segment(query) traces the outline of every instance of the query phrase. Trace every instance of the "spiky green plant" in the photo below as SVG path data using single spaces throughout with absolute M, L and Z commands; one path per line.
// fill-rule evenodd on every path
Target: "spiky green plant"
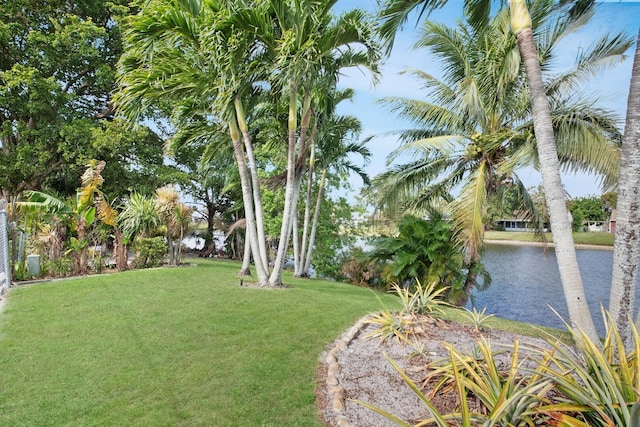
M 640 397 L 640 338 L 635 325 L 631 322 L 633 343 L 627 350 L 617 328 L 608 314 L 605 314 L 606 326 L 606 334 L 602 343 L 594 342 L 582 331 L 567 324 L 567 328 L 571 333 L 575 344 L 570 347 L 557 342 L 552 342 L 552 348 L 547 350 L 543 349 L 540 354 L 551 362 L 538 367 L 542 376 L 555 383 L 558 390 L 562 395 L 557 401 L 540 409 L 555 414 L 556 420 L 568 423 L 584 420 L 588 426 L 637 426 L 633 419 Z M 634 417 L 638 418 L 637 409 Z
M 432 282 L 424 287 L 419 280 L 415 278 L 416 284 L 412 287 L 404 287 L 394 283 L 391 287 L 391 292 L 393 292 L 399 297 L 402 304 L 402 311 L 406 314 L 424 314 L 438 312 L 442 312 L 441 307 L 450 305 L 442 298 L 447 289 L 444 287 L 438 287 L 436 282 Z
M 470 321 L 474 327 L 478 332 L 483 326 L 483 325 L 487 323 L 488 319 L 496 316 L 493 314 L 486 314 L 486 306 L 480 311 L 477 310 L 475 306 L 470 310 L 465 308 L 463 313 L 462 313 L 465 318 Z
M 377 328 L 369 332 L 364 336 L 367 338 L 380 338 L 381 342 L 394 337 L 399 341 L 401 340 L 406 341 L 407 339 L 407 332 L 412 322 L 412 316 L 404 314 L 403 312 L 393 312 L 387 309 L 386 309 L 367 318 L 363 323 L 377 326 Z

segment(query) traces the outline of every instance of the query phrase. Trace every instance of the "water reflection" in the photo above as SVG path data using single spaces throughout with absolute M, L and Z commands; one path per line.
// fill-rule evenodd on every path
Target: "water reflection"
M 486 246 L 485 265 L 492 277 L 491 287 L 485 292 L 474 292 L 473 297 L 477 309 L 487 308 L 487 313 L 493 313 L 501 317 L 542 325 L 563 328 L 562 322 L 549 307 L 553 307 L 562 317 L 569 318 L 562 288 L 554 250 L 531 246 L 511 246 L 490 244 Z M 613 252 L 606 250 L 577 250 L 577 257 L 585 288 L 589 305 L 598 331 L 602 334 L 604 328 L 600 313 L 600 304 L 608 308 Z

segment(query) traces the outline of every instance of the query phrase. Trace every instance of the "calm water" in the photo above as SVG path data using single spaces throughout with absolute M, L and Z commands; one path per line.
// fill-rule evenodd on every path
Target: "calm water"
M 492 283 L 488 290 L 481 292 L 474 291 L 473 297 L 477 308 L 487 307 L 487 312 L 502 317 L 547 326 L 563 328 L 562 322 L 549 307 L 550 306 L 567 319 L 567 310 L 554 251 L 551 247 L 545 252 L 543 248 L 527 246 L 488 245 L 485 255 L 485 266 L 491 275 Z M 600 313 L 600 304 L 608 308 L 613 252 L 602 250 L 578 250 L 577 254 L 579 265 L 592 314 L 599 332 L 603 333 L 603 324 Z M 636 303 L 640 296 L 636 295 Z

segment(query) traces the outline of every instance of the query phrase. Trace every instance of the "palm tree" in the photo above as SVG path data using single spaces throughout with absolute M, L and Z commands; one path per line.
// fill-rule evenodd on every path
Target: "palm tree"
M 630 321 L 633 315 L 638 265 L 638 260 L 640 256 L 638 241 L 640 234 L 640 30 L 639 32 L 636 47 L 628 100 L 625 130 L 622 147 L 618 188 L 617 219 L 614 246 L 612 280 L 609 310 L 621 336 L 626 345 L 631 344 L 632 336 Z M 640 324 L 640 314 L 635 323 Z
M 529 102 L 520 71 L 520 57 L 513 38 L 507 38 L 504 12 L 489 26 L 488 2 L 466 2 L 470 28 L 476 31 L 483 28 L 502 31 L 504 35 L 495 40 L 499 49 L 487 50 L 491 62 L 480 56 L 485 65 L 495 64 L 495 53 L 503 55 L 498 68 L 485 67 L 485 74 L 477 75 L 475 80 L 464 74 L 467 64 L 472 64 L 474 58 L 459 50 L 461 37 L 451 37 L 449 48 L 452 58 L 459 52 L 463 56 L 458 59 L 463 67 L 446 69 L 451 77 L 458 71 L 462 71 L 454 81 L 461 85 L 454 89 L 428 76 L 423 76 L 436 95 L 448 102 L 443 110 L 440 105 L 421 105 L 407 106 L 401 113 L 409 115 L 429 114 L 432 119 L 427 133 L 413 135 L 411 140 L 432 138 L 432 144 L 414 143 L 403 149 L 423 150 L 429 162 L 418 161 L 404 169 L 405 173 L 414 172 L 403 178 L 398 170 L 390 172 L 385 181 L 392 183 L 394 179 L 404 179 L 408 189 L 418 181 L 412 181 L 416 176 L 435 177 L 435 170 L 450 170 L 439 186 L 433 185 L 418 194 L 419 200 L 426 201 L 449 190 L 452 184 L 464 183 L 459 201 L 453 203 L 452 208 L 459 227 L 460 237 L 467 241 L 467 260 L 473 260 L 482 241 L 482 221 L 488 195 L 505 183 L 521 184 L 514 173 L 515 167 L 528 162 L 545 169 L 546 176 L 550 165 L 559 172 L 560 162 L 549 163 L 546 153 L 535 154 L 546 142 L 541 140 L 535 122 L 539 120 L 537 114 L 532 114 L 533 125 L 524 123 L 522 114 Z M 549 121 L 552 137 L 554 129 L 558 131 L 563 163 L 576 169 L 585 168 L 603 173 L 614 181 L 615 150 L 603 143 L 617 134 L 612 119 L 601 121 L 591 119 L 594 110 L 589 113 L 583 108 L 585 115 L 571 116 L 567 108 L 564 113 Z M 598 69 L 606 56 L 610 59 L 623 53 L 629 43 L 622 37 L 614 37 L 588 55 L 583 55 L 576 71 L 558 79 L 546 89 L 542 85 L 542 97 L 553 96 L 555 111 L 564 111 L 557 102 L 558 96 L 580 76 Z M 393 31 L 407 19 L 408 12 L 421 5 L 423 13 L 443 2 L 421 1 L 388 1 L 382 11 L 381 32 L 392 40 Z M 576 294 L 582 286 L 569 274 L 564 273 L 563 278 L 572 321 L 595 334 L 590 316 L 584 317 L 585 298 Z M 544 28 L 544 19 L 556 10 L 550 2 L 531 2 L 536 31 L 548 31 L 546 35 L 557 36 L 570 29 L 573 22 L 570 14 L 562 14 L 558 26 Z M 562 195 L 565 222 L 568 222 L 561 182 L 547 179 L 546 185 L 556 186 Z M 485 113 L 494 111 L 496 101 L 508 107 L 503 117 Z M 564 241 L 560 246 L 559 263 L 572 264 L 572 260 L 566 258 L 567 249 Z M 599 144 L 576 145 L 576 135 Z M 542 50 L 541 59 L 547 60 L 551 52 L 552 44 Z M 482 90 L 493 92 L 494 99 L 482 98 Z M 596 153 L 607 153 L 605 162 L 593 162 L 600 156 Z M 425 35 L 425 41 L 443 36 L 437 32 L 433 36 Z M 458 120 L 453 116 L 450 106 L 457 106 L 453 114 L 463 114 Z M 556 229 L 555 233 L 567 233 L 563 228 Z M 460 140 L 460 134 L 466 132 L 466 139 Z M 519 96 L 513 97 L 514 90 L 519 90 Z M 550 202 L 558 207 L 558 199 Z M 556 222 L 561 221 L 556 210 Z M 525 198 L 526 205 L 533 206 Z M 570 251 L 576 254 L 572 245 Z M 452 122 L 458 126 L 448 126 Z
M 570 319 L 573 324 L 584 331 L 594 342 L 598 342 L 598 337 L 588 305 L 577 261 L 571 226 L 565 201 L 564 191 L 561 179 L 559 162 L 552 122 L 538 55 L 533 35 L 531 17 L 524 0 L 510 0 L 511 20 L 512 29 L 516 35 L 526 71 L 527 80 L 531 97 L 532 113 L 541 173 L 548 206 L 556 256 Z
M 146 3 L 139 13 L 130 20 L 125 36 L 126 54 L 121 57 L 119 75 L 120 90 L 114 99 L 119 111 L 136 121 L 155 104 L 173 102 L 180 107 L 175 110 L 188 120 L 199 119 L 207 121 L 210 125 L 227 126 L 240 176 L 249 237 L 259 282 L 267 283 L 268 274 L 262 217 L 259 183 L 243 104 L 267 68 L 260 65 L 259 57 L 266 52 L 255 37 L 254 30 L 245 31 L 237 26 L 237 15 L 251 6 L 258 16 L 265 17 L 264 8 L 239 2 L 200 1 L 192 0 L 177 2 L 159 0 Z
M 154 199 L 150 197 L 134 192 L 125 198 L 124 203 L 124 207 L 118 217 L 118 221 L 127 239 L 132 240 L 138 237 L 146 238 L 151 236 L 157 229 L 161 223 Z
M 155 201 L 155 206 L 161 223 L 165 225 L 169 259 L 169 265 L 177 265 L 175 245 L 173 238 L 177 229 L 182 230 L 181 226 L 178 222 L 178 216 L 180 207 L 179 194 L 175 188 L 171 185 L 167 185 L 156 190 Z M 178 248 L 181 244 L 181 239 L 178 243 Z
M 360 131 L 360 122 L 355 117 L 347 116 L 330 116 L 324 124 L 322 132 L 319 132 L 319 143 L 317 161 L 319 176 L 315 197 L 315 204 L 308 234 L 308 240 L 305 239 L 308 221 L 305 222 L 303 237 L 303 244 L 306 240 L 309 243 L 301 245 L 300 276 L 309 277 L 320 213 L 322 205 L 327 176 L 330 171 L 336 175 L 357 174 L 365 184 L 369 184 L 369 178 L 363 170 L 351 161 L 352 156 L 357 154 L 366 162 L 370 159 L 371 153 L 364 143 L 354 141 Z M 308 192 L 306 206 L 311 207 L 311 192 Z M 315 168 L 309 170 L 310 178 Z M 308 185 L 313 185 L 311 179 Z
M 312 117 L 311 110 L 312 93 L 319 83 L 324 84 L 327 78 L 335 82 L 340 69 L 351 66 L 364 66 L 376 70 L 378 56 L 376 47 L 372 42 L 371 29 L 363 12 L 359 10 L 350 11 L 334 20 L 331 14 L 331 9 L 337 0 L 321 2 L 312 2 L 297 0 L 266 0 L 272 21 L 265 24 L 265 18 L 251 10 L 237 15 L 242 20 L 244 28 L 259 28 L 257 36 L 271 52 L 275 69 L 271 79 L 272 87 L 278 90 L 288 101 L 287 138 L 287 175 L 285 191 L 285 202 L 277 254 L 268 282 L 274 286 L 281 285 L 281 273 L 287 250 L 292 227 L 292 220 L 300 189 L 301 177 L 295 166 L 308 155 L 309 142 L 308 135 Z M 364 49 L 358 51 L 356 44 Z M 301 109 L 297 108 L 300 101 Z

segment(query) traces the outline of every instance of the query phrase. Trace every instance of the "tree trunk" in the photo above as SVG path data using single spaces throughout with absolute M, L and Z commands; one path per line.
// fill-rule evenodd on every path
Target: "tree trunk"
M 315 208 L 310 234 L 306 257 L 302 273 L 303 277 L 309 277 L 310 273 L 311 261 L 314 248 L 320 209 L 322 200 L 324 185 L 326 178 L 327 171 L 326 166 L 322 171 L 320 182 L 317 195 Z
M 532 114 L 543 185 L 546 194 L 558 266 L 571 323 L 583 331 L 595 342 L 599 342 L 598 337 L 588 305 L 577 261 L 571 226 L 565 201 L 564 190 L 561 180 L 558 157 L 548 103 L 533 35 L 529 13 L 523 0 L 510 0 L 513 30 L 516 34 L 520 51 L 523 58 L 532 102 Z
M 116 227 L 114 227 L 114 232 L 115 236 L 114 241 L 114 256 L 117 270 L 122 271 L 126 270 L 128 266 L 128 262 L 127 249 L 124 243 L 124 237 L 122 231 Z
M 253 199 L 250 179 L 240 138 L 238 126 L 232 119 L 229 123 L 234 152 L 239 172 L 242 190 L 245 214 L 246 226 L 248 241 L 247 243 L 251 245 L 251 251 L 255 260 L 261 258 L 259 244 L 256 232 L 255 213 L 253 209 Z M 266 284 L 268 279 L 268 272 L 264 267 L 263 262 L 255 262 L 257 276 L 259 284 Z
M 239 125 L 242 134 L 248 162 L 252 186 L 252 192 L 254 207 L 256 226 L 257 240 L 259 247 L 260 257 L 254 256 L 254 263 L 262 262 L 264 270 L 268 272 L 268 259 L 266 247 L 266 239 L 264 231 L 264 215 L 262 206 L 260 185 L 255 158 L 252 145 L 251 138 L 249 134 L 243 107 L 240 100 L 236 98 L 235 103 L 235 107 Z
M 249 242 L 246 236 L 244 246 L 244 251 L 241 268 L 238 274 L 241 277 L 250 277 L 251 275 L 250 265 L 251 255 L 251 250 Z
M 167 227 L 167 242 L 169 258 L 169 265 L 171 266 L 175 266 L 176 264 L 174 245 L 173 239 L 171 233 L 168 226 Z
M 610 294 L 609 311 L 627 348 L 632 342 L 631 320 L 633 317 L 634 303 L 640 246 L 639 247 L 640 229 L 640 32 L 639 30 L 634 60 L 627 107 L 625 131 L 622 146 L 620 161 L 617 204 L 616 209 L 616 226 L 613 257 L 612 282 Z M 640 325 L 640 316 L 637 321 Z
M 297 91 L 296 85 L 292 84 L 290 90 L 288 130 L 287 170 L 284 206 L 281 229 L 276 258 L 274 262 L 273 269 L 269 278 L 269 285 L 274 286 L 279 286 L 282 284 L 281 275 L 288 246 L 288 240 L 292 214 L 294 207 L 294 188 L 296 160 L 296 141 L 297 119 L 296 105 Z
M 308 270 L 305 275 L 305 267 L 307 264 L 307 244 L 312 245 L 307 241 L 310 239 L 309 230 L 311 218 L 310 219 L 311 211 L 311 200 L 313 183 L 313 179 L 315 168 L 315 143 L 312 136 L 310 151 L 309 166 L 307 184 L 307 190 L 305 200 L 305 206 L 303 226 L 302 242 L 300 252 L 300 270 L 295 273 L 302 277 L 308 277 Z

